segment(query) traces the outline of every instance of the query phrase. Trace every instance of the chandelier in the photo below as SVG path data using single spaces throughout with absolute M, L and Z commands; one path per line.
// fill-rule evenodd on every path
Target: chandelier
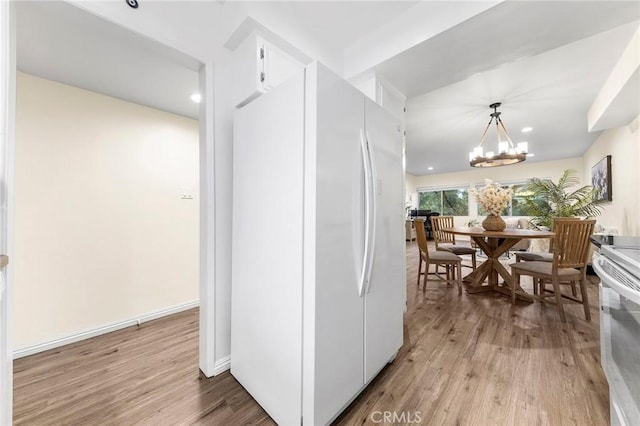
M 479 145 L 472 150 L 469 154 L 469 162 L 472 167 L 493 167 L 513 164 L 525 161 L 527 156 L 528 146 L 528 142 L 520 142 L 515 146 L 510 137 L 500 117 L 501 113 L 496 110 L 502 105 L 499 101 L 488 106 L 494 110 L 490 115 L 490 119 L 482 135 Z M 495 120 L 498 146 L 498 152 L 490 151 L 484 153 L 482 145 L 486 137 L 488 131 L 491 125 Z

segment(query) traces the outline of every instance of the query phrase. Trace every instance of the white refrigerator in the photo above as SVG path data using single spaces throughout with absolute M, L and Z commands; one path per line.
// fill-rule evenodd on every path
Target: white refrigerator
M 234 122 L 234 159 L 231 372 L 275 421 L 282 425 L 324 425 L 336 418 L 389 361 L 393 360 L 403 341 L 403 315 L 405 304 L 404 180 L 402 136 L 397 120 L 350 84 L 315 62 L 283 84 L 236 111 Z

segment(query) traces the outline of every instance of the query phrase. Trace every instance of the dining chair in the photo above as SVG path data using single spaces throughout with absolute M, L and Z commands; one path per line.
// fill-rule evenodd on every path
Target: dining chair
M 551 239 L 548 250 L 547 252 L 528 252 L 528 251 L 516 253 L 516 262 L 523 261 L 543 261 L 552 262 L 553 258 L 553 239 Z M 551 228 L 553 232 L 555 223 L 559 221 L 568 220 L 575 220 L 575 217 L 556 217 L 552 219 Z
M 516 289 L 520 287 L 520 279 L 522 275 L 530 276 L 534 279 L 534 294 L 537 293 L 535 287 L 539 286 L 538 300 L 544 304 L 544 298 L 554 296 L 562 322 L 567 322 L 563 306 L 564 299 L 583 304 L 586 321 L 591 320 L 586 285 L 586 272 L 589 252 L 590 236 L 592 235 L 596 220 L 564 219 L 555 222 L 553 258 L 552 262 L 538 261 L 517 262 L 511 265 L 513 279 L 512 292 L 512 303 L 515 304 L 516 296 Z M 577 281 L 580 285 L 581 295 L 580 299 L 573 295 L 571 296 L 561 293 L 560 284 L 575 284 Z M 547 290 L 546 285 L 550 283 L 553 287 L 553 291 Z
M 553 239 L 550 239 L 548 251 L 546 252 L 515 252 L 515 262 L 526 261 L 536 261 L 553 262 Z M 575 217 L 554 217 L 551 226 L 551 231 L 555 230 L 554 229 L 554 225 L 557 221 L 568 220 L 575 220 Z M 574 282 L 571 286 L 573 297 L 577 296 L 577 290 Z M 534 294 L 537 294 L 538 286 L 537 282 L 534 281 Z
M 476 260 L 476 250 L 469 245 L 457 244 L 455 238 L 454 234 L 442 231 L 442 229 L 450 228 L 454 228 L 454 220 L 453 216 L 431 216 L 430 218 L 432 226 L 433 237 L 437 251 L 445 251 L 450 252 L 456 255 L 471 255 L 472 266 L 464 265 L 461 266 L 470 267 L 475 270 L 477 265 Z
M 458 294 L 462 294 L 462 278 L 461 267 L 462 259 L 458 256 L 450 252 L 444 251 L 429 251 L 428 248 L 424 224 L 424 220 L 416 218 L 415 222 L 416 234 L 419 251 L 419 263 L 417 285 L 420 286 L 420 276 L 424 275 L 423 281 L 424 285 L 423 290 L 426 290 L 427 281 L 436 282 L 444 282 L 448 284 L 456 283 L 458 287 Z M 446 279 L 444 279 L 437 273 L 437 266 L 444 266 L 446 270 Z M 429 272 L 430 265 L 435 265 L 436 271 L 432 273 Z M 428 275 L 436 275 L 439 279 L 428 279 Z M 422 270 L 423 261 L 425 265 L 424 274 Z

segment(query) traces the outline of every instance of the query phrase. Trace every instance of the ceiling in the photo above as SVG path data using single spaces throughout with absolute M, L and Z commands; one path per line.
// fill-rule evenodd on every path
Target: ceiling
M 177 51 L 106 21 L 63 1 L 17 1 L 17 67 L 22 72 L 192 118 L 198 119 L 198 105 L 190 100 L 189 95 L 198 91 L 200 63 Z M 190 8 L 195 13 L 210 15 L 219 9 L 233 15 L 232 10 L 246 10 L 270 27 L 281 29 L 288 34 L 299 39 L 306 37 L 326 51 L 339 57 L 343 47 L 357 39 L 360 35 L 377 27 L 387 20 L 414 5 L 416 1 L 274 2 L 267 1 L 247 2 L 219 2 L 217 9 L 210 9 L 205 1 L 184 1 L 180 9 Z M 180 28 L 181 31 L 198 31 L 207 17 L 199 16 L 200 22 L 189 28 Z M 210 42 L 223 46 L 229 35 L 222 35 Z M 142 3 L 140 7 L 158 9 L 164 4 Z M 210 25 L 220 25 L 220 16 L 209 16 Z M 166 25 L 172 25 L 172 16 L 163 16 Z M 216 37 L 208 31 L 206 37 Z
M 199 107 L 189 98 L 192 93 L 198 92 L 200 64 L 195 60 L 175 50 L 122 28 L 66 3 L 57 1 L 32 2 L 20 0 L 17 4 L 17 64 L 20 71 L 33 75 L 184 116 L 197 119 Z
M 565 2 L 531 2 L 517 1 L 502 3 L 378 65 L 376 71 L 407 96 L 406 129 L 407 173 L 418 175 L 469 170 L 468 154 L 478 143 L 489 118 L 491 103 L 502 102 L 501 117 L 515 143 L 526 140 L 535 157 L 527 158 L 529 162 L 568 158 L 582 155 L 599 135 L 587 132 L 587 112 L 600 89 L 638 27 L 640 8 L 636 2 L 589 1 Z M 485 142 L 485 150 L 497 151 L 496 132 L 492 128 Z M 519 131 L 526 126 L 533 127 L 533 131 L 525 135 Z
M 535 130 L 525 136 L 534 155 L 529 162 L 581 156 L 599 134 L 587 132 L 587 111 L 638 26 L 640 7 L 636 1 L 581 1 L 505 1 L 378 64 L 375 71 L 407 96 L 407 172 L 417 175 L 469 170 L 467 153 L 477 144 L 489 118 L 489 103 L 502 102 L 502 118 L 515 143 L 522 140 L 521 127 L 530 126 Z M 17 54 L 19 70 L 24 72 L 192 118 L 198 118 L 198 107 L 188 96 L 198 90 L 198 61 L 60 1 L 28 2 L 17 2 L 18 39 Z M 416 1 L 324 2 L 230 2 L 219 2 L 216 11 L 242 10 L 284 37 L 298 40 L 302 47 L 313 46 L 326 57 L 340 58 L 346 48 L 386 22 L 411 11 Z M 229 34 L 211 42 L 223 46 Z M 495 135 L 490 133 L 485 144 L 491 144 Z
M 289 33 L 294 34 L 298 37 L 306 35 L 313 37 L 315 43 L 322 46 L 326 50 L 342 56 L 343 49 L 364 35 L 372 31 L 419 3 L 419 1 L 382 1 L 378 0 L 370 1 L 359 0 L 355 1 L 268 1 L 246 2 L 250 7 L 250 13 L 264 24 L 272 28 L 286 28 Z

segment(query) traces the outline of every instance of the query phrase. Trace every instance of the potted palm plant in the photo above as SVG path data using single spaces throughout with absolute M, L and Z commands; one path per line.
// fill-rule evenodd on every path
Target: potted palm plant
M 530 223 L 533 227 L 550 229 L 554 217 L 582 217 L 591 218 L 601 214 L 601 206 L 602 200 L 598 200 L 598 190 L 590 185 L 586 185 L 574 190 L 570 190 L 579 185 L 580 181 L 575 170 L 568 169 L 564 171 L 557 183 L 549 180 L 533 178 L 522 188 L 527 214 L 531 216 Z

